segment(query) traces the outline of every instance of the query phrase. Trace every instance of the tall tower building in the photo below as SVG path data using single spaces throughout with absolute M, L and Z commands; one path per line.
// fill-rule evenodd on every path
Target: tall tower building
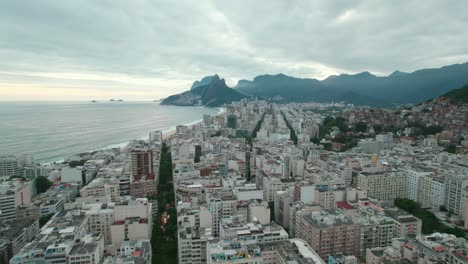
M 197 163 L 201 162 L 200 161 L 201 153 L 201 145 L 198 144 L 194 146 L 195 148 L 194 162 Z
M 228 128 L 236 129 L 237 127 L 237 116 L 233 115 L 229 115 L 227 119 L 227 124 Z
M 153 163 L 153 151 L 146 148 L 142 150 L 133 150 L 131 153 L 131 158 L 132 180 L 139 180 L 143 178 L 150 179 L 154 178 Z

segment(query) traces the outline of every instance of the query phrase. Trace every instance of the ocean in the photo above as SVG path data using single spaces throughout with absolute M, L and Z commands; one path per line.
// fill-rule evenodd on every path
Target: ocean
M 0 155 L 11 155 L 29 154 L 38 162 L 44 163 L 60 161 L 72 155 L 84 152 L 120 146 L 134 139 L 147 139 L 150 131 L 157 130 L 168 132 L 175 129 L 176 125 L 193 123 L 201 120 L 204 114 L 216 115 L 221 109 L 198 107 L 187 107 L 167 106 L 154 102 L 13 102 L 0 102 Z

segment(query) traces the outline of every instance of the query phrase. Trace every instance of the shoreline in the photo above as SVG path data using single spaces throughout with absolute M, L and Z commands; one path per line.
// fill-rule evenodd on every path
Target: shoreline
M 60 164 L 65 162 L 68 158 L 85 153 L 95 152 L 117 148 L 121 149 L 128 145 L 132 140 L 148 140 L 148 133 L 151 131 L 148 131 L 146 135 L 141 137 L 129 140 L 129 141 L 113 144 L 103 147 L 91 150 L 84 152 L 73 154 L 67 157 L 58 160 L 47 162 L 38 162 L 38 164 L 43 165 Z M 175 125 L 161 130 L 162 136 L 163 141 L 169 140 L 173 136 L 176 134 L 176 129 L 177 125 L 192 126 L 203 122 L 203 119 L 198 119 L 188 123 Z M 226 108 L 221 107 L 217 107 L 218 111 L 215 115 L 216 116 L 224 114 L 226 112 Z

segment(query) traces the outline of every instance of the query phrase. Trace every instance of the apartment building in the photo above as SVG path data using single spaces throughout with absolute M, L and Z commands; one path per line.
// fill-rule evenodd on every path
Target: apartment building
M 80 243 L 88 233 L 88 218 L 83 215 L 76 215 L 69 211 L 67 212 L 62 211 L 62 212 L 56 215 L 42 228 L 40 232 L 33 241 L 25 246 L 10 260 L 10 264 L 39 263 L 68 263 L 69 259 L 68 257 L 74 246 Z M 100 251 L 100 256 L 103 256 L 103 247 Z M 100 236 L 95 239 L 101 240 L 103 236 Z
M 147 218 L 134 217 L 130 217 L 123 220 L 118 220 L 113 223 L 110 227 L 111 235 L 111 244 L 116 248 L 120 247 L 124 241 L 151 240 L 151 229 L 152 225 L 151 221 Z
M 0 179 L 7 179 L 11 177 L 15 177 L 19 176 L 19 174 L 18 161 L 16 157 L 12 155 L 3 155 L 1 156 L 0 157 Z
M 437 210 L 444 205 L 445 199 L 445 179 L 441 178 L 434 175 L 424 175 L 419 177 L 419 181 L 417 197 L 416 201 L 420 203 L 422 208 L 429 208 Z
M 363 172 L 358 174 L 357 181 L 357 187 L 366 192 L 369 197 L 389 202 L 393 202 L 394 199 L 399 198 L 407 198 L 407 175 L 401 172 L 397 171 L 393 171 L 391 172 L 383 172 L 373 173 Z
M 219 192 L 215 193 L 207 193 L 207 204 L 208 208 L 212 214 L 212 219 L 213 237 L 219 237 L 220 233 L 220 223 L 221 219 L 232 216 L 237 214 L 237 197 L 233 196 L 232 192 Z
M 464 200 L 463 193 L 464 195 L 464 190 L 468 185 L 468 176 L 457 173 L 447 175 L 445 182 L 445 206 L 447 210 L 458 216 L 462 216 L 464 211 Z
M 31 203 L 31 188 L 29 182 L 7 182 L 0 185 L 0 220 L 7 222 L 10 222 L 16 220 L 16 207 L 27 205 Z
M 102 203 L 104 204 L 97 203 L 95 204 L 90 204 L 84 205 L 82 209 L 88 218 L 88 223 L 89 231 L 93 233 L 98 233 L 102 234 L 105 244 L 111 243 L 111 231 L 110 227 L 114 221 L 114 212 L 113 208 L 108 206 L 108 204 Z
M 341 253 L 349 255 L 360 255 L 361 245 L 361 227 L 350 218 L 341 214 L 337 209 L 329 209 L 318 212 L 312 212 L 312 214 L 302 216 L 302 220 L 296 234 L 298 238 L 305 240 L 317 253 L 322 259 L 326 259 L 330 254 Z
M 443 263 L 460 264 L 468 262 L 468 246 L 466 239 L 462 238 L 458 238 L 453 235 L 438 233 L 433 233 L 435 234 L 405 238 L 395 239 L 392 244 L 386 247 L 378 247 L 367 250 L 366 259 L 366 263 L 372 264 L 395 263 Z
M 390 216 L 394 221 L 394 237 L 396 238 L 403 237 L 416 236 L 421 234 L 422 221 L 414 216 L 400 209 L 394 208 L 390 208 L 385 210 L 386 215 Z
M 3 223 L 0 227 L 0 237 L 8 243 L 11 250 L 8 250 L 8 254 L 9 258 L 10 258 L 21 250 L 25 245 L 31 241 L 36 237 L 39 232 L 39 223 L 38 219 L 21 219 L 9 224 Z
M 321 207 L 317 205 L 309 204 L 300 201 L 298 202 L 294 202 L 291 207 L 290 210 L 289 223 L 290 223 L 289 227 L 289 231 L 290 237 L 294 238 L 298 237 L 298 233 L 300 230 L 301 223 L 303 220 L 303 216 L 310 214 L 313 212 L 321 211 Z
M 211 229 L 200 228 L 193 226 L 187 226 L 178 230 L 178 261 L 182 264 L 186 263 L 201 264 L 207 263 L 207 254 L 206 256 L 207 242 L 212 239 L 213 239 L 211 235 Z
M 235 241 L 239 241 L 241 240 L 247 243 L 265 243 L 277 241 L 284 240 L 288 239 L 288 233 L 280 226 L 274 222 L 263 225 L 258 222 L 248 222 L 244 217 L 240 216 L 232 216 L 227 218 L 222 219 L 220 226 L 220 239 L 230 240 Z
M 264 192 L 264 201 L 269 202 L 275 201 L 274 200 L 274 196 L 278 191 L 282 191 L 282 187 L 283 185 L 280 178 L 269 177 L 267 176 L 268 177 L 263 177 L 263 182 L 262 184 Z
M 130 153 L 131 155 L 131 175 L 133 180 L 136 180 L 147 177 L 150 178 L 150 177 L 154 177 L 153 166 L 153 153 L 151 149 L 146 148 L 144 149 L 140 149 L 134 150 Z
M 290 224 L 290 208 L 293 201 L 293 198 L 288 192 L 284 191 L 278 191 L 274 197 L 274 206 L 275 222 L 285 228 L 289 228 Z
M 67 255 L 67 264 L 98 264 L 102 263 L 102 260 L 104 256 L 103 247 L 104 249 L 104 242 L 101 234 L 97 233 L 98 234 L 91 234 L 81 238 L 78 243 L 74 244 L 70 251 Z
M 80 197 L 106 197 L 112 201 L 116 201 L 120 196 L 120 181 L 116 178 L 96 178 L 87 185 L 80 189 Z

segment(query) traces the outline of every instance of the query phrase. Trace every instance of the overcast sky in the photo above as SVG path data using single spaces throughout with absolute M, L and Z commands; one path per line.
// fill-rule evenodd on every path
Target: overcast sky
M 447 1 L 395 1 L 265 0 L 162 1 L 76 0 L 43 0 L 39 1 L 0 1 L 0 100 L 82 100 L 120 98 L 128 100 L 154 100 L 189 89 L 192 82 L 206 75 L 218 74 L 233 87 L 239 79 L 251 79 L 257 75 L 282 73 L 298 77 L 322 79 L 331 74 L 369 71 L 377 75 L 386 75 L 395 70 L 412 71 L 423 68 L 436 67 L 468 61 L 468 1 L 459 0 Z

